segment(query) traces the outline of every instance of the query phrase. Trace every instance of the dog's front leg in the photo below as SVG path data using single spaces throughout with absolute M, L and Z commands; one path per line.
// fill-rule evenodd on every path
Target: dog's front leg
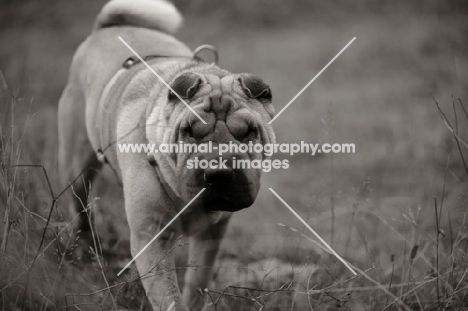
M 181 298 L 181 294 L 178 287 L 173 253 L 175 236 L 174 230 L 166 229 L 135 261 L 140 276 L 147 295 L 154 310 L 161 310 L 166 311 L 173 302 L 176 308 L 170 310 L 187 310 Z M 161 229 L 167 222 L 167 218 L 165 214 L 160 214 L 151 221 L 149 216 L 145 219 L 133 220 L 131 227 L 131 253 L 134 258 Z M 175 215 L 171 213 L 167 215 Z
M 219 250 L 220 245 L 229 221 L 229 216 L 217 223 L 190 237 L 189 260 L 191 267 L 189 267 L 185 275 L 185 283 L 183 293 L 184 300 L 190 308 L 190 310 L 202 310 L 204 303 L 204 291 L 211 280 L 213 266 Z
M 131 234 L 131 254 L 135 257 L 168 222 L 176 213 L 172 202 L 165 194 L 157 176 L 149 164 L 144 161 L 131 161 L 124 165 L 123 176 L 125 207 Z M 179 311 L 189 311 L 182 300 L 180 291 L 177 284 L 173 254 L 174 242 L 176 234 L 173 228 L 169 227 L 152 243 L 136 258 L 136 265 L 148 298 L 154 310 L 161 310 L 166 311 L 174 303 L 174 307 L 170 310 Z

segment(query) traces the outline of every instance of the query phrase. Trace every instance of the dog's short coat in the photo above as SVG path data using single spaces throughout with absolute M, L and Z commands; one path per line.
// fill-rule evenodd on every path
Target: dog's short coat
M 232 141 L 236 143 L 272 143 L 275 139 L 272 128 L 267 124 L 274 114 L 269 87 L 259 78 L 249 74 L 233 74 L 214 65 L 205 63 L 193 58 L 192 51 L 185 45 L 170 35 L 179 27 L 182 19 L 173 5 L 161 0 L 113 0 L 106 5 L 98 16 L 92 33 L 79 47 L 73 59 L 67 84 L 59 103 L 58 119 L 59 131 L 59 168 L 62 182 L 68 185 L 85 167 L 84 182 L 75 183 L 75 208 L 82 210 L 82 202 L 86 202 L 87 187 L 103 161 L 114 170 L 123 187 L 126 214 L 130 229 L 131 254 L 135 256 L 175 214 L 203 188 L 208 188 L 135 262 L 150 302 L 155 310 L 165 310 L 170 306 L 177 310 L 199 310 L 203 304 L 202 291 L 208 284 L 212 267 L 231 212 L 250 206 L 255 200 L 260 184 L 260 170 L 232 169 L 231 164 L 227 170 L 208 169 L 188 170 L 185 164 L 187 160 L 197 157 L 204 159 L 218 158 L 218 154 L 169 154 L 157 153 L 150 155 L 158 170 L 149 163 L 147 154 L 119 152 L 118 143 L 174 143 L 183 142 L 201 144 L 210 141 L 215 144 Z M 188 235 L 190 257 L 200 269 L 187 269 L 182 297 L 177 284 L 172 250 L 176 231 Z M 122 64 L 134 54 L 118 40 L 119 35 L 141 56 L 153 56 L 147 63 L 207 122 L 206 126 L 149 70 L 141 62 L 125 68 Z M 262 154 L 227 154 L 225 158 L 262 159 Z M 89 228 L 86 213 L 81 213 L 80 229 L 84 235 Z

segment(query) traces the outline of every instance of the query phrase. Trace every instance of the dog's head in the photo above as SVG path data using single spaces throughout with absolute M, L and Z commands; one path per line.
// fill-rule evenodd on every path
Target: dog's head
M 210 69 L 204 70 L 185 72 L 173 77 L 170 86 L 193 110 L 188 109 L 184 103 L 171 91 L 167 90 L 164 102 L 158 101 L 158 107 L 152 111 L 151 122 L 157 119 L 158 127 L 147 127 L 147 135 L 151 143 L 177 144 L 187 149 L 155 154 L 164 179 L 184 201 L 189 201 L 203 188 L 207 188 L 200 199 L 206 211 L 235 211 L 251 206 L 259 192 L 261 170 L 250 168 L 246 161 L 262 160 L 266 157 L 261 153 L 250 150 L 238 150 L 232 145 L 273 143 L 275 139 L 274 132 L 268 123 L 274 115 L 274 111 L 270 87 L 260 78 L 251 74 L 232 74 L 211 66 Z M 219 151 L 220 144 L 231 145 L 230 149 L 220 156 Z M 151 135 L 150 131 L 157 131 Z M 209 146 L 213 147 L 210 153 Z

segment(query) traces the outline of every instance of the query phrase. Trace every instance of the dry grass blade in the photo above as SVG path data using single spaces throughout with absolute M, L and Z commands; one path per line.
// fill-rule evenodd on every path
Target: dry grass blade
M 440 107 L 438 102 L 437 101 L 434 97 L 432 97 L 435 102 L 436 105 L 439 112 L 442 116 L 444 121 L 444 123 L 449 130 L 457 141 L 458 142 L 460 142 L 464 147 L 468 149 L 468 144 L 461 138 L 457 135 L 455 131 L 447 117 Z

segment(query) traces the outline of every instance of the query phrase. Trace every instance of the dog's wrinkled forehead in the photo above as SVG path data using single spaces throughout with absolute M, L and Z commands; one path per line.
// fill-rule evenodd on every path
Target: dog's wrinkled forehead
M 181 75 L 175 79 L 171 86 L 174 91 L 180 96 L 185 99 L 189 99 L 197 95 L 202 96 L 209 94 L 213 96 L 229 93 L 237 93 L 238 95 L 245 96 L 250 99 L 254 99 L 262 101 L 271 101 L 271 91 L 269 86 L 260 78 L 251 74 L 239 74 L 221 75 L 210 73 L 204 73 L 188 72 Z

